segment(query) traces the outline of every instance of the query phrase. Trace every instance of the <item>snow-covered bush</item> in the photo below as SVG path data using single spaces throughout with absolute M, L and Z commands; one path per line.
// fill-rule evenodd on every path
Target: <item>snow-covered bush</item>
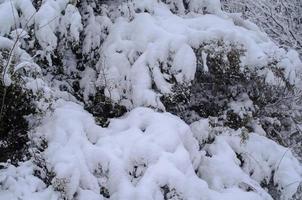
M 35 64 L 28 61 L 30 57 L 26 52 L 19 47 L 21 41 L 19 40 L 13 41 L 7 38 L 0 36 L 0 73 L 1 77 L 0 82 L 0 152 L 1 150 L 0 162 L 5 162 L 9 159 L 12 164 L 17 164 L 18 161 L 23 160 L 28 156 L 27 148 L 27 144 L 29 140 L 27 133 L 30 127 L 26 117 L 36 113 L 36 106 L 34 102 L 34 96 L 31 90 L 26 88 L 26 84 L 37 77 L 39 73 L 39 69 Z M 14 39 L 14 34 L 18 34 L 23 33 L 18 30 L 11 34 Z M 17 36 L 18 38 L 25 35 Z
M 22 134 L 26 140 L 19 140 L 17 131 L 4 130 L 4 135 L 0 135 L 1 143 L 7 132 L 10 139 L 23 143 L 20 148 L 13 147 L 14 154 L 5 155 L 0 161 L 12 160 L 13 166 L 9 163 L 2 163 L 0 173 L 0 199 L 28 199 L 104 200 L 163 199 L 214 200 L 221 199 L 282 200 L 299 199 L 301 190 L 302 166 L 294 156 L 301 155 L 301 130 L 299 125 L 301 121 L 301 98 L 297 98 L 301 90 L 301 63 L 297 52 L 280 48 L 254 24 L 238 15 L 222 11 L 219 0 L 151 0 L 107 1 L 87 0 L 79 1 L 57 0 L 0 0 L 0 52 L 1 74 L 0 97 L 10 96 L 5 108 L 6 120 L 0 120 L 0 125 L 15 130 L 22 124 Z M 27 140 L 28 161 L 18 163 L 16 158 L 23 149 Z
M 58 194 L 64 199 L 144 199 L 203 199 L 207 196 L 207 199 L 264 199 L 271 200 L 275 197 L 271 190 L 277 191 L 280 199 L 288 199 L 295 193 L 302 175 L 302 170 L 301 166 L 289 150 L 256 133 L 250 133 L 248 138 L 242 141 L 242 130 L 235 131 L 229 128 L 217 127 L 212 127 L 207 119 L 202 119 L 189 126 L 179 118 L 168 113 L 158 113 L 148 108 L 137 108 L 132 111 L 122 118 L 112 120 L 108 128 L 103 128 L 95 124 L 93 117 L 80 106 L 70 102 L 58 101 L 52 114 L 44 119 L 43 125 L 33 134 L 37 137 L 43 137 L 49 142 L 42 154 L 46 163 L 47 168 L 53 172 L 54 176 L 49 187 L 42 184 L 26 170 L 20 168 L 25 180 L 34 178 L 36 183 L 33 195 L 42 195 L 51 191 L 54 199 L 58 199 Z M 29 199 L 28 192 L 24 193 L 19 192 L 18 182 L 14 181 L 15 185 L 9 184 L 12 179 L 5 177 L 15 176 L 11 168 L 2 172 L 2 188 L 6 186 L 6 193 L 0 193 L 0 197 L 10 196 Z
M 285 84 L 284 81 L 294 84 L 295 76 L 295 72 L 300 64 L 297 57 L 277 48 L 268 38 L 248 22 L 242 20 L 239 25 L 237 21 L 221 11 L 222 18 L 215 15 L 201 15 L 192 12 L 184 17 L 173 15 L 168 9 L 160 9 L 155 6 L 151 11 L 146 4 L 144 10 L 141 4 L 133 4 L 135 13 L 139 7 L 139 12 L 135 14 L 135 18 L 121 17 L 112 25 L 111 30 L 103 45 L 104 60 L 99 71 L 99 79 L 104 80 L 102 74 L 106 74 L 107 83 L 105 87 L 105 95 L 129 108 L 130 107 L 141 105 L 164 109 L 160 97 L 164 95 L 171 95 L 174 86 L 179 84 L 189 85 L 195 79 L 195 73 L 202 64 L 197 65 L 197 62 L 211 62 L 207 58 L 206 51 L 212 51 L 210 49 L 197 55 L 193 52 L 207 43 L 209 48 L 216 43 L 225 43 L 225 49 L 221 44 L 221 51 L 235 46 L 234 51 L 245 52 L 238 56 L 236 63 L 238 70 L 261 71 L 262 75 L 267 77 L 266 81 L 273 85 L 278 83 L 279 78 L 275 78 L 275 74 L 266 67 L 270 66 L 275 70 L 284 71 L 284 80 L 280 80 L 281 84 Z M 213 51 L 213 57 L 219 54 L 219 49 L 215 55 Z M 233 73 L 232 69 L 224 70 Z M 221 58 L 221 62 L 223 62 L 225 58 Z M 266 70 L 257 70 L 262 68 Z M 228 28 L 224 27 L 228 24 Z M 275 82 L 270 81 L 276 79 Z
M 23 160 L 26 155 L 26 148 L 28 140 L 27 132 L 29 129 L 28 121 L 24 118 L 27 116 L 35 113 L 35 107 L 32 101 L 31 97 L 30 92 L 24 92 L 21 86 L 16 84 L 7 87 L 0 83 L 0 97 L 1 101 L 0 122 L 0 152 L 1 150 L 0 162 L 6 162 L 9 158 L 13 164 L 17 164 L 18 160 Z
M 259 190 L 257 185 L 254 185 L 253 181 L 257 182 L 275 199 L 290 199 L 292 194 L 295 193 L 296 189 L 290 188 L 291 184 L 296 184 L 296 188 L 299 184 L 295 178 L 291 179 L 290 171 L 300 168 L 298 162 L 294 161 L 297 164 L 287 164 L 287 162 L 292 162 L 293 156 L 287 149 L 283 148 L 279 149 L 277 144 L 261 135 L 261 132 L 249 133 L 248 138 L 242 139 L 243 130 L 239 129 L 235 131 L 231 129 L 220 127 L 211 127 L 209 121 L 202 118 L 199 122 L 194 122 L 191 126 L 193 133 L 198 140 L 201 147 L 206 153 L 199 167 L 199 176 L 206 180 L 210 188 L 222 189 L 226 187 L 230 184 L 234 184 L 233 181 L 237 182 L 239 188 L 248 191 L 258 191 L 263 195 L 262 198 L 266 199 L 266 191 Z M 248 176 L 252 178 L 252 182 L 243 180 L 246 179 L 237 175 L 238 179 L 231 179 L 227 176 L 233 176 L 233 173 L 237 173 L 241 170 Z M 287 177 L 289 182 L 283 182 L 285 177 Z M 220 169 L 222 170 L 216 170 L 223 165 L 226 166 Z M 232 166 L 231 162 L 238 166 Z M 231 159 L 228 162 L 227 158 Z

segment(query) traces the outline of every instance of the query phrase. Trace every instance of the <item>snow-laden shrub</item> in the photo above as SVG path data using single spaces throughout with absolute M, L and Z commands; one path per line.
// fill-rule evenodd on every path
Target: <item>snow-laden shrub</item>
M 34 95 L 30 89 L 26 88 L 26 84 L 37 77 L 39 73 L 39 68 L 33 63 L 27 61 L 31 57 L 23 50 L 19 46 L 19 41 L 13 41 L 0 36 L 0 76 L 1 74 L 0 83 L 0 152 L 1 150 L 0 162 L 5 162 L 9 160 L 12 164 L 16 165 L 20 161 L 25 159 L 29 154 L 27 150 L 29 138 L 27 133 L 30 129 L 30 125 L 27 118 L 36 113 L 36 109 L 37 107 L 34 102 Z M 19 35 L 18 31 L 14 33 Z
M 111 27 L 109 34 L 102 47 L 104 58 L 97 69 L 98 83 L 105 88 L 105 95 L 129 108 L 141 105 L 164 109 L 160 98 L 165 95 L 169 96 L 177 89 L 177 85 L 190 85 L 194 78 L 199 66 L 204 66 L 199 62 L 209 62 L 209 64 L 224 67 L 217 61 L 224 62 L 224 58 L 219 58 L 215 60 L 215 56 L 219 56 L 219 50 L 215 51 L 211 50 L 217 42 L 220 47 L 220 55 L 226 55 L 222 51 L 230 49 L 234 50 L 234 58 L 230 58 L 230 62 L 236 62 L 235 66 L 228 64 L 232 67 L 236 67 L 244 76 L 245 71 L 250 71 L 266 77 L 266 82 L 272 85 L 283 84 L 285 80 L 291 84 L 297 81 L 295 74 L 301 63 L 295 53 L 291 52 L 287 53 L 283 50 L 278 48 L 262 33 L 248 22 L 230 17 L 221 11 L 219 15 L 200 15 L 192 12 L 184 16 L 177 16 L 173 14 L 162 3 L 155 3 L 151 13 L 149 4 L 137 3 L 128 5 L 134 7 L 132 17 L 123 16 L 116 19 L 115 23 Z M 230 68 L 222 72 L 223 77 L 227 79 L 227 73 L 236 73 Z M 209 47 L 202 52 L 195 54 L 194 50 L 198 50 L 203 45 Z M 281 78 L 274 73 L 280 69 L 283 74 Z M 212 52 L 212 59 L 207 56 L 207 51 Z M 217 73 L 223 68 L 216 68 Z M 104 76 L 106 76 L 106 83 L 104 83 Z
M 278 67 L 278 61 L 274 59 L 274 63 L 270 63 L 266 66 L 260 67 L 256 67 L 242 66 L 241 58 L 245 56 L 246 50 L 240 45 L 232 43 L 227 43 L 223 41 L 214 41 L 204 44 L 195 50 L 197 61 L 197 70 L 195 78 L 191 87 L 192 89 L 187 96 L 189 103 L 186 105 L 189 110 L 193 110 L 203 117 L 224 115 L 226 111 L 232 111 L 242 118 L 249 112 L 255 115 L 258 109 L 263 109 L 267 104 L 275 102 L 279 99 L 284 97 L 283 91 L 286 87 L 289 91 L 292 87 L 285 75 L 284 69 Z M 276 83 L 268 82 L 275 79 Z M 246 103 L 246 105 L 241 104 Z
M 44 153 L 48 163 L 53 166 L 53 170 L 56 174 L 56 180 L 64 180 L 66 196 L 69 200 L 75 195 L 90 190 L 94 196 L 98 196 L 104 185 L 109 192 L 111 198 L 130 198 L 134 195 L 138 195 L 142 198 L 151 195 L 153 192 L 146 194 L 144 190 L 155 187 L 155 190 L 160 196 L 162 187 L 167 184 L 173 184 L 174 177 L 172 171 L 179 173 L 177 168 L 171 168 L 165 172 L 161 172 L 161 166 L 171 163 L 172 167 L 174 162 L 165 159 L 165 155 L 160 152 L 175 152 L 174 159 L 181 155 L 186 148 L 189 152 L 193 152 L 197 150 L 197 143 L 185 136 L 189 133 L 189 128 L 183 123 L 180 125 L 174 116 L 157 114 L 150 110 L 139 109 L 128 117 L 127 121 L 120 119 L 111 122 L 108 129 L 103 129 L 95 125 L 92 116 L 84 112 L 80 107 L 73 104 L 63 104 L 50 119 L 49 124 L 47 124 L 38 131 L 39 135 L 45 135 L 49 142 L 48 147 Z M 69 152 L 76 147 L 71 143 L 81 141 L 83 142 L 83 148 L 76 156 L 82 155 L 84 160 L 79 163 L 73 162 L 73 158 L 69 156 Z M 166 121 L 166 141 L 162 137 L 158 137 L 161 132 L 153 132 L 154 128 L 156 128 L 159 121 Z M 56 133 L 52 132 L 50 127 L 55 126 L 59 129 L 63 128 L 59 123 L 63 123 L 65 127 L 60 134 L 63 138 L 56 140 Z M 190 158 L 189 154 L 185 153 L 183 162 L 188 162 L 191 158 L 193 163 L 197 164 L 196 156 Z M 165 178 L 160 178 L 162 173 L 167 173 L 167 176 L 171 178 L 171 182 L 166 182 Z M 63 131 L 73 127 L 75 128 L 70 139 L 68 133 Z M 76 127 L 74 123 L 75 116 L 79 121 L 76 123 L 83 128 L 80 132 L 76 131 L 80 127 Z M 188 170 L 192 171 L 188 174 L 194 174 L 191 168 L 183 168 L 181 171 L 186 174 Z M 134 123 L 132 128 L 128 126 L 128 119 Z M 175 134 L 179 135 L 173 140 L 170 138 Z M 183 180 L 190 179 L 190 176 L 186 177 L 182 175 Z M 185 189 L 177 185 L 177 189 L 181 191 Z M 119 155 L 118 151 L 122 151 L 125 150 L 123 154 Z M 70 161 L 61 163 L 61 159 Z M 158 165 L 157 170 L 151 170 Z M 155 139 L 158 141 L 154 143 L 149 141 L 153 141 Z M 155 152 L 148 152 L 154 148 Z M 176 133 L 170 129 L 178 130 Z M 69 114 L 69 117 L 61 115 Z M 126 137 L 129 142 L 125 143 Z M 86 159 L 91 160 L 86 163 Z M 146 122 L 150 120 L 150 124 Z M 167 122 L 171 120 L 171 124 Z M 111 138 L 112 135 L 116 139 Z M 118 159 L 122 156 L 122 160 Z
M 255 129 L 260 124 L 268 136 L 284 146 L 293 146 L 298 155 L 302 156 L 299 146 L 301 132 L 299 127 L 301 112 L 298 111 L 301 107 L 299 95 L 300 91 L 295 84 L 291 84 L 288 78 L 286 78 L 286 69 L 279 67 L 282 63 L 275 59 L 265 67 L 258 67 L 252 68 L 246 67 L 242 68 L 241 63 L 241 59 L 245 52 L 241 45 L 227 44 L 221 41 L 203 45 L 195 50 L 198 64 L 196 75 L 191 87 L 182 87 L 185 92 L 173 90 L 176 92 L 171 96 L 178 98 L 164 98 L 164 104 L 167 110 L 181 117 L 188 122 L 193 122 L 201 117 L 215 117 L 224 125 L 235 129 L 244 127 L 251 131 Z
M 17 167 L 11 165 L 5 166 L 6 168 L 0 171 L 0 188 L 1 192 L 0 197 L 2 199 L 16 200 L 18 199 L 29 200 L 52 199 L 58 199 L 59 194 L 53 191 L 52 187 L 47 188 L 43 181 L 33 175 L 34 171 L 32 163 L 29 161 L 23 163 Z
M 280 136 L 288 135 L 299 138 L 299 126 L 292 128 L 300 118 L 299 102 L 294 103 L 291 91 L 299 91 L 301 62 L 296 52 L 280 49 L 263 33 L 254 24 L 221 10 L 219 1 L 207 0 L 140 0 L 113 2 L 103 5 L 103 1 L 90 0 L 78 1 L 54 0 L 34 1 L 20 7 L 21 1 L 0 0 L 0 15 L 6 19 L 0 26 L 0 49 L 15 50 L 11 60 L 2 53 L 5 63 L 10 63 L 2 73 L 6 78 L 4 82 L 6 87 L 18 83 L 14 78 L 16 70 L 20 73 L 20 88 L 35 94 L 31 99 L 45 118 L 39 122 L 34 115 L 31 122 L 37 128 L 29 130 L 32 160 L 27 162 L 30 167 L 5 165 L 0 177 L 0 198 L 28 199 L 48 197 L 54 199 L 130 199 L 239 199 L 279 199 L 286 200 L 299 197 L 301 177 L 301 166 L 289 150 L 279 144 L 288 145 Z M 189 122 L 195 122 L 190 127 L 178 117 L 168 113 L 160 113 L 153 110 L 173 112 Z M 19 32 L 26 33 L 26 37 L 17 40 Z M 29 15 L 34 14 L 28 24 L 24 23 Z M 105 129 L 97 124 L 108 125 Z M 265 136 L 277 140 L 278 144 Z M 124 115 L 118 119 L 106 120 Z M 25 187 L 18 187 L 28 181 Z M 126 110 L 132 111 L 123 115 Z M 150 108 L 135 108 L 142 106 Z
M 206 153 L 203 158 L 199 167 L 198 175 L 202 178 L 206 180 L 210 188 L 222 189 L 227 188 L 235 182 L 237 183 L 239 188 L 248 191 L 260 191 L 264 195 L 262 199 L 266 199 L 266 191 L 275 199 L 290 199 L 299 185 L 300 181 L 292 176 L 291 171 L 300 170 L 299 163 L 288 149 L 280 146 L 276 143 L 263 136 L 261 130 L 254 133 L 250 133 L 246 136 L 243 135 L 246 134 L 244 129 L 239 129 L 235 131 L 231 129 L 219 126 L 214 127 L 208 119 L 202 119 L 190 125 L 195 137 L 199 142 L 200 149 L 204 150 Z M 243 177 L 238 176 L 237 180 L 227 178 L 242 170 L 251 180 L 246 182 Z M 295 164 L 288 164 L 287 162 L 295 161 Z M 232 167 L 230 161 L 237 165 Z M 255 181 L 259 183 L 255 188 Z M 230 157 L 228 162 L 226 157 Z M 262 189 L 258 188 L 260 185 Z M 219 168 L 222 170 L 217 170 Z
M 31 95 L 29 91 L 24 91 L 20 85 L 14 84 L 9 86 L 5 86 L 0 82 L 0 97 L 1 101 L 0 108 L 0 152 L 1 150 L 0 162 L 5 162 L 10 159 L 13 164 L 17 164 L 18 161 L 25 159 L 26 155 L 27 143 L 29 140 L 27 132 L 30 128 L 26 119 L 27 116 L 36 113 L 35 106 L 32 101 Z
M 41 4 L 34 15 L 34 32 L 29 39 L 37 49 L 35 61 L 41 65 L 52 85 L 73 94 L 80 100 L 89 105 L 94 101 L 89 100 L 97 95 L 102 95 L 129 109 L 141 105 L 153 107 L 158 109 L 165 110 L 165 106 L 160 102 L 163 95 L 173 99 L 173 93 L 179 96 L 176 91 L 190 86 L 195 77 L 196 71 L 202 56 L 193 52 L 202 45 L 220 41 L 229 45 L 237 44 L 246 51 L 240 57 L 240 66 L 244 68 L 258 68 L 265 67 L 272 63 L 281 63 L 278 67 L 285 70 L 284 76 L 292 84 L 295 78 L 295 71 L 298 64 L 295 55 L 291 56 L 277 47 L 251 23 L 227 14 L 221 11 L 219 1 L 197 1 L 193 0 L 187 1 L 170 0 L 161 2 L 153 1 L 142 1 L 120 2 L 118 6 L 107 6 L 98 1 L 84 1 L 80 2 L 54 1 L 49 0 Z M 267 80 L 274 79 L 273 72 L 263 72 L 271 76 Z M 48 64 L 54 66 L 49 69 Z M 25 29 L 31 28 L 20 26 Z
M 37 183 L 33 194 L 41 194 L 56 190 L 51 195 L 60 194 L 61 198 L 68 199 L 140 199 L 205 199 L 252 199 L 262 199 L 272 200 L 273 196 L 267 183 L 271 182 L 279 193 L 281 199 L 289 199 L 296 191 L 302 176 L 302 168 L 289 150 L 256 133 L 252 133 L 243 141 L 241 136 L 242 130 L 235 131 L 229 128 L 217 127 L 212 127 L 207 119 L 203 119 L 188 126 L 179 118 L 168 113 L 158 113 L 148 108 L 137 108 L 121 118 L 112 120 L 107 129 L 97 126 L 92 115 L 83 110 L 81 106 L 68 102 L 60 101 L 56 103 L 54 113 L 48 116 L 33 135 L 37 137 L 43 137 L 48 141 L 48 145 L 42 154 L 48 167 L 54 174 L 51 186 L 47 188 Z M 8 195 L 26 200 L 28 192 L 24 193 L 13 193 L 14 189 L 19 192 L 19 187 L 9 186 L 8 179 L 3 178 L 3 184 L 8 190 L 1 196 Z M 8 171 L 2 171 L 3 177 L 8 177 Z M 25 179 L 32 177 L 29 172 L 25 175 Z M 25 169 L 19 168 L 23 173 Z

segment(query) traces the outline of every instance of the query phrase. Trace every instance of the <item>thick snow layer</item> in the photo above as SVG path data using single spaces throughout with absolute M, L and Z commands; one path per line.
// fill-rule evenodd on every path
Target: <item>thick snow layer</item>
M 110 194 L 110 199 L 121 199 L 125 200 L 142 199 L 152 199 L 157 200 L 164 199 L 164 195 L 175 195 L 175 199 L 250 200 L 273 199 L 266 190 L 261 187 L 259 183 L 272 179 L 281 191 L 282 199 L 289 199 L 295 192 L 301 179 L 302 170 L 297 160 L 292 156 L 291 152 L 266 138 L 253 133 L 243 142 L 239 131 L 226 130 L 220 135 L 213 134 L 207 120 L 201 120 L 189 126 L 177 117 L 167 113 L 159 113 L 147 108 L 137 108 L 121 118 L 112 120 L 108 128 L 102 128 L 96 125 L 93 117 L 80 106 L 74 103 L 62 101 L 57 101 L 55 111 L 45 119 L 42 125 L 33 136 L 37 138 L 42 137 L 48 141 L 48 147 L 43 154 L 47 168 L 55 173 L 55 177 L 52 182 L 54 189 L 59 190 L 65 199 L 91 199 L 100 200 Z M 4 192 L 0 192 L 0 198 L 5 197 L 12 199 L 17 198 L 25 199 L 30 196 L 39 198 L 56 199 L 58 193 L 52 192 L 53 188 L 46 188 L 42 182 L 32 175 L 32 168 L 30 163 L 26 163 L 17 168 L 10 167 L 1 173 L 1 189 L 6 188 Z M 205 144 L 211 138 L 215 138 L 214 142 Z M 241 154 L 241 162 L 237 156 Z
M 81 21 L 81 16 L 77 8 L 74 6 L 70 4 L 66 6 L 65 13 L 65 14 L 61 19 L 60 29 L 64 29 L 60 31 L 61 33 L 64 37 L 68 37 L 68 30 L 67 30 L 69 27 L 71 38 L 74 39 L 75 41 L 79 41 L 80 34 L 80 30 L 81 32 L 83 28 Z
M 244 129 L 235 131 L 227 128 L 210 128 L 209 119 L 203 119 L 190 125 L 195 138 L 198 140 L 202 150 L 206 151 L 206 156 L 203 156 L 199 166 L 198 173 L 202 179 L 206 180 L 210 188 L 218 190 L 222 190 L 236 185 L 241 189 L 248 188 L 254 191 L 258 191 L 264 199 L 268 198 L 265 190 L 260 188 L 259 183 L 267 183 L 273 182 L 274 186 L 277 186 L 280 191 L 281 199 L 290 199 L 297 189 L 302 177 L 302 169 L 300 164 L 292 154 L 290 150 L 285 148 L 266 138 L 263 134 L 261 129 L 255 133 L 244 133 Z
M 40 68 L 39 66 L 32 62 L 31 56 L 24 50 L 19 47 L 19 43 L 9 39 L 5 37 L 0 36 L 0 51 L 5 51 L 10 52 L 11 56 L 4 62 L 3 63 L 4 68 L 0 75 L 4 77 L 4 83 L 7 87 L 8 86 L 12 83 L 11 77 L 12 73 L 14 73 L 22 68 L 28 71 L 35 71 L 39 72 Z M 15 66 L 11 63 L 16 62 Z
M 45 2 L 37 12 L 35 15 L 35 21 L 36 37 L 38 41 L 42 48 L 48 51 L 51 51 L 55 49 L 57 45 L 57 38 L 55 33 L 56 29 L 59 24 L 59 20 L 61 9 L 59 3 L 56 1 L 51 1 L 46 1 Z
M 56 178 L 59 183 L 61 181 L 66 182 L 66 195 L 70 200 L 76 192 L 88 190 L 95 196 L 99 196 L 100 186 L 107 187 L 113 199 L 135 199 L 133 198 L 143 199 L 147 198 L 156 199 L 155 197 L 160 195 L 160 186 L 167 184 L 175 184 L 180 181 L 182 185 L 172 185 L 182 192 L 189 192 L 193 190 L 197 193 L 201 189 L 207 185 L 204 182 L 198 179 L 194 172 L 198 162 L 198 148 L 197 141 L 190 137 L 190 130 L 188 126 L 176 117 L 169 114 L 158 114 L 149 109 L 140 108 L 136 109 L 123 119 L 117 119 L 112 121 L 108 129 L 104 129 L 96 125 L 91 115 L 83 111 L 81 107 L 71 103 L 61 105 L 38 132 L 49 141 L 48 148 L 45 153 L 46 160 L 53 168 L 56 174 Z M 188 186 L 197 181 L 197 188 Z M 165 124 L 159 124 L 160 121 L 165 121 Z
M 77 8 L 71 4 L 68 4 L 68 0 L 49 0 L 44 2 L 34 16 L 35 24 L 35 36 L 38 42 L 42 49 L 41 56 L 47 56 L 48 61 L 52 66 L 52 62 L 48 54 L 52 53 L 56 49 L 58 41 L 58 36 L 57 38 L 58 33 L 63 37 L 68 38 L 72 41 L 78 41 L 80 33 L 83 27 L 82 28 L 81 16 Z M 63 10 L 65 14 L 63 16 Z
M 108 81 L 103 85 L 108 91 L 109 96 L 115 101 L 120 101 L 128 106 L 130 103 L 125 103 L 126 100 L 131 101 L 134 106 L 150 106 L 158 108 L 162 108 L 162 104 L 159 100 L 159 95 L 170 93 L 172 88 L 171 79 L 175 79 L 178 84 L 187 83 L 193 80 L 196 70 L 196 58 L 194 50 L 200 47 L 202 44 L 218 40 L 242 46 L 245 52 L 241 59 L 241 67 L 258 68 L 264 67 L 275 61 L 279 62 L 278 67 L 285 70 L 285 76 L 294 84 L 296 80 L 296 72 L 302 65 L 297 54 L 290 52 L 286 53 L 283 49 L 279 49 L 271 40 L 254 25 L 241 19 L 235 15 L 224 13 L 220 10 L 220 5 L 219 1 L 190 1 L 189 6 L 192 6 L 191 13 L 176 15 L 171 12 L 173 5 L 182 5 L 183 1 L 172 0 L 167 2 L 170 7 L 163 3 L 149 0 L 147 1 L 134 1 L 133 5 L 129 3 L 128 8 L 134 7 L 123 12 L 129 13 L 124 17 L 118 17 L 110 28 L 109 34 L 104 43 L 102 49 L 105 62 L 99 65 L 100 77 L 105 71 Z M 273 78 L 271 73 L 267 72 L 267 82 L 274 84 L 271 80 Z M 207 13 L 213 14 L 199 14 L 203 8 L 208 8 Z M 206 63 L 206 57 L 204 57 L 202 62 Z M 204 70 L 207 71 L 207 67 L 204 63 Z M 180 14 L 182 9 L 178 6 Z
M 17 18 L 17 9 L 16 11 L 15 7 L 12 7 L 10 2 L 8 1 L 1 4 L 0 5 L 0 35 L 2 36 L 9 33 L 11 30 L 12 29 L 16 27 L 18 22 L 19 22 L 19 18 Z
M 14 30 L 18 28 L 20 24 L 25 28 L 26 26 L 28 27 L 33 24 L 33 16 L 36 11 L 32 4 L 30 0 L 6 0 L 2 2 L 0 2 L 0 35 L 2 36 L 6 34 L 9 34 L 11 30 Z
M 24 162 L 19 167 L 9 166 L 5 169 L 1 171 L 0 176 L 0 199 L 3 200 L 42 200 L 40 199 L 49 200 L 55 200 L 59 198 L 59 194 L 53 191 L 52 187 L 47 188 L 43 182 L 38 178 L 33 175 L 33 164 L 30 162 Z

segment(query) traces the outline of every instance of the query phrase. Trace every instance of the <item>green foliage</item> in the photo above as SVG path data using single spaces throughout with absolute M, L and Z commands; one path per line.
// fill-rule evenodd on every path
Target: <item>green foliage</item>
M 292 146 L 297 154 L 302 158 L 302 153 L 301 148 L 295 148 L 297 141 L 301 141 L 302 132 L 298 125 L 301 121 L 301 98 L 296 97 L 301 95 L 287 80 L 284 75 L 284 70 L 277 67 L 278 61 L 274 60 L 266 66 L 261 68 L 253 67 L 252 69 L 247 66 L 241 66 L 241 56 L 244 56 L 245 50 L 238 44 L 225 43 L 222 41 L 212 41 L 202 45 L 195 51 L 197 59 L 197 71 L 194 80 L 190 86 L 184 86 L 177 84 L 173 89 L 173 94 L 162 97 L 162 101 L 168 111 L 177 115 L 189 123 L 193 122 L 201 118 L 213 117 L 218 120 L 220 125 L 236 129 L 243 128 L 249 132 L 253 131 L 253 122 L 259 121 L 267 136 L 282 145 L 287 146 Z M 264 70 L 271 70 L 275 77 L 278 77 L 285 84 L 276 85 L 272 85 L 266 82 L 266 75 L 261 75 Z M 243 96 L 247 96 L 245 100 L 252 102 L 251 108 L 240 108 L 240 113 L 232 108 L 231 103 L 237 106 L 241 104 Z M 208 70 L 204 69 L 204 56 L 206 56 L 206 63 Z M 249 137 L 245 133 L 243 137 Z M 300 103 L 296 100 L 300 98 Z
M 31 94 L 28 92 L 23 90 L 22 87 L 17 84 L 13 84 L 7 87 L 0 83 L 0 99 L 2 100 L 1 104 L 0 127 L 0 152 L 1 150 L 0 162 L 6 162 L 9 158 L 13 164 L 17 164 L 18 161 L 24 159 L 27 153 L 26 150 L 28 139 L 27 130 L 28 132 L 29 127 L 28 123 L 25 117 L 29 115 L 34 114 L 36 110 L 31 98 Z
M 114 103 L 100 91 L 94 96 L 90 96 L 90 100 L 85 105 L 85 109 L 89 111 L 92 115 L 93 114 L 99 124 L 103 126 L 107 126 L 109 122 L 108 119 L 122 116 L 127 111 L 125 107 L 118 104 Z

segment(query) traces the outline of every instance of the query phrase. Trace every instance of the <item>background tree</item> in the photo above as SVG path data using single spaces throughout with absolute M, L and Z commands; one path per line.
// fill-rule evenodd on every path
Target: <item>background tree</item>
M 252 1 L 246 0 L 221 0 L 222 6 L 224 10 L 232 12 L 238 12 L 242 13 L 243 17 L 248 19 L 255 23 L 262 29 L 274 40 L 281 46 L 288 49 L 293 48 L 297 50 L 301 57 L 302 53 L 302 14 L 302 1 L 298 0 L 256 0 Z

